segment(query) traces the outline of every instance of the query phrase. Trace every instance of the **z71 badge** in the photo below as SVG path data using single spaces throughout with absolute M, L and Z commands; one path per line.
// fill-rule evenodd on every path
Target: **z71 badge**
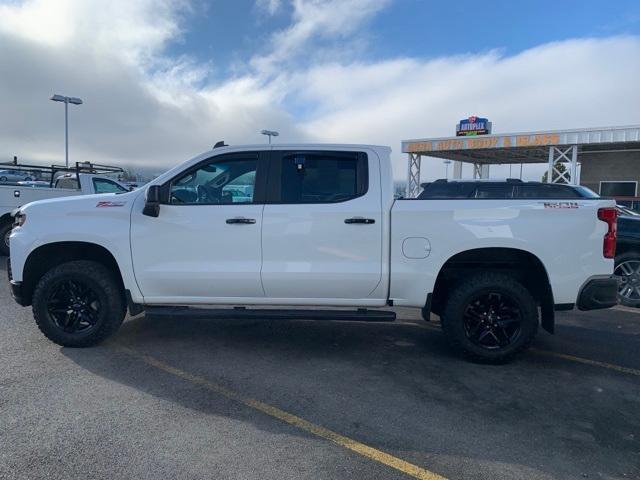
M 96 204 L 96 208 L 109 207 L 121 207 L 125 206 L 126 202 L 108 201 L 101 201 Z

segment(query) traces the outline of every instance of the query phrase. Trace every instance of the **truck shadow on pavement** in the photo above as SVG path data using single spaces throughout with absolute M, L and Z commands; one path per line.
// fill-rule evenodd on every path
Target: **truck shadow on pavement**
M 309 435 L 260 413 L 241 407 L 209 390 L 147 364 L 121 350 L 121 346 L 276 407 L 410 461 L 456 477 L 472 466 L 492 477 L 495 464 L 529 478 L 578 475 L 591 468 L 610 472 L 632 471 L 638 441 L 627 441 L 640 431 L 637 410 L 640 400 L 629 397 L 629 379 L 608 378 L 606 373 L 569 365 L 558 369 L 552 360 L 528 355 L 506 366 L 473 365 L 451 354 L 441 333 L 409 324 L 292 321 L 212 320 L 139 316 L 124 323 L 119 333 L 103 346 L 91 349 L 62 349 L 62 354 L 92 373 L 203 414 L 231 417 L 270 432 Z M 603 386 L 607 391 L 607 400 L 601 394 Z

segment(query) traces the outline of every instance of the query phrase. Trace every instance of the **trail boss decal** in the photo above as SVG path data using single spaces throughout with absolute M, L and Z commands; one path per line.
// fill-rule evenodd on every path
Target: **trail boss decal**
M 580 205 L 576 202 L 545 202 L 544 204 L 544 208 L 557 209 L 578 209 Z
M 96 204 L 96 208 L 111 207 L 121 207 L 125 206 L 126 202 L 108 201 L 101 201 Z

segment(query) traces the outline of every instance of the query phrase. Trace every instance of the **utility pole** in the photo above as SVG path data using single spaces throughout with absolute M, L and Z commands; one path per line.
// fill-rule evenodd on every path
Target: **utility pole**
M 68 140 L 68 107 L 69 103 L 76 105 L 80 105 L 84 102 L 79 98 L 75 97 L 71 97 L 55 94 L 49 99 L 56 102 L 63 102 L 65 106 L 65 164 L 67 168 L 69 165 Z

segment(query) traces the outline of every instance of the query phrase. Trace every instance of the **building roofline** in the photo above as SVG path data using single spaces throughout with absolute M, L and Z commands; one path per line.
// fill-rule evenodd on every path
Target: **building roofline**
M 523 132 L 515 132 L 493 133 L 488 135 L 468 136 L 455 136 L 442 137 L 418 138 L 402 140 L 402 143 L 422 142 L 431 141 L 440 141 L 469 138 L 486 138 L 512 136 L 528 136 L 550 134 L 569 134 L 592 133 L 620 130 L 628 130 L 635 129 L 640 131 L 640 124 L 634 125 L 613 126 L 603 127 L 591 127 L 570 129 L 550 130 L 543 130 Z

